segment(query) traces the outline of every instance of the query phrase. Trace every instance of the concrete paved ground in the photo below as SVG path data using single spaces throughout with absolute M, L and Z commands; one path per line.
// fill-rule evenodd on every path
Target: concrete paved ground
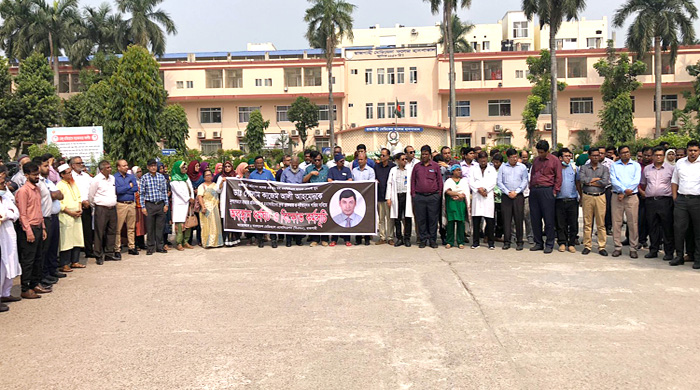
M 660 259 L 605 258 L 595 255 L 537 253 L 495 250 L 394 248 L 386 246 L 344 248 L 265 248 L 249 247 L 131 257 L 99 267 L 92 261 L 87 269 L 78 270 L 55 286 L 55 292 L 37 300 L 12 303 L 10 312 L 0 314 L 0 379 L 3 389 L 527 389 L 700 389 L 700 309 L 700 273 L 686 266 L 670 267 Z

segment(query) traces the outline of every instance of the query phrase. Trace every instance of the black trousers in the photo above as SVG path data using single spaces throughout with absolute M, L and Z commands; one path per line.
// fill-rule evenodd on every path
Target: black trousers
M 664 253 L 673 255 L 675 246 L 673 234 L 673 202 L 672 197 L 659 197 L 657 198 L 646 198 L 646 208 L 645 213 L 646 225 L 649 231 L 650 252 L 657 252 L 660 250 L 662 241 L 664 246 Z
M 412 223 L 412 218 L 406 216 L 406 209 L 407 193 L 398 193 L 398 218 L 394 218 L 394 222 L 395 230 L 394 228 L 395 236 L 396 240 L 410 241 L 411 237 Z M 402 221 L 403 223 L 403 232 L 402 229 Z
M 362 244 L 362 243 L 363 238 L 366 242 L 369 242 L 371 240 L 371 236 L 369 235 L 357 235 L 359 236 L 355 236 L 355 241 L 356 245 L 358 245 Z M 333 236 L 331 236 L 331 241 L 333 240 Z M 341 238 L 344 238 L 342 235 Z M 349 240 L 349 235 L 348 238 Z
M 524 196 L 520 192 L 515 199 L 511 199 L 506 193 L 502 195 L 501 211 L 503 219 L 503 226 L 505 237 L 504 242 L 510 242 L 512 235 L 512 220 L 515 219 L 516 244 L 520 245 L 523 244 L 523 233 L 524 211 Z
M 146 216 L 147 234 L 147 247 L 148 251 L 153 252 L 157 250 L 163 250 L 164 243 L 163 238 L 163 230 L 165 222 L 165 213 L 163 209 L 166 203 L 162 202 L 154 203 L 152 202 L 146 202 L 147 218 Z
M 556 199 L 556 220 L 557 240 L 559 245 L 575 246 L 576 239 L 578 232 L 578 200 L 573 198 L 571 199 Z
M 80 254 L 82 248 L 78 247 L 74 247 L 73 249 L 60 252 L 60 265 L 63 266 L 68 265 L 79 262 L 79 258 Z
M 612 189 L 613 188 L 609 187 L 605 190 L 606 204 L 605 221 L 605 225 L 606 229 L 611 231 L 612 229 L 612 214 L 611 210 L 612 196 Z
M 113 254 L 115 245 L 117 230 L 117 214 L 116 207 L 108 207 L 96 205 L 94 209 L 94 222 L 95 226 L 94 235 L 94 243 L 93 252 L 97 259 L 104 259 L 105 253 Z
M 479 246 L 481 239 L 481 234 L 480 230 L 482 218 L 486 221 L 485 237 L 487 238 L 489 247 L 494 245 L 494 229 L 495 219 L 486 217 L 476 216 L 472 216 L 472 232 L 474 241 L 473 242 L 473 246 Z
M 494 224 L 494 237 L 500 239 L 504 236 L 504 232 L 502 213 L 502 203 L 495 203 Z
M 441 239 L 443 245 L 446 244 L 446 229 L 444 225 L 443 226 L 443 222 L 442 218 L 438 218 L 438 232 Z M 439 199 L 440 204 L 439 206 L 439 210 L 443 210 L 443 204 L 445 201 L 443 196 L 440 196 Z
M 687 231 L 685 238 L 685 243 L 686 245 L 685 252 L 689 257 L 693 262 L 695 258 L 694 254 L 695 252 L 695 245 L 694 236 L 696 228 L 694 228 L 692 224 L 690 224 Z M 683 255 L 683 251 L 682 248 L 677 252 Z
M 530 206 L 530 211 L 532 226 L 534 241 L 537 246 L 544 246 L 553 248 L 555 236 L 555 199 L 552 187 L 536 187 L 531 189 L 529 198 Z M 544 232 L 547 238 L 545 246 L 543 240 L 543 219 L 544 221 Z
M 428 195 L 416 194 L 413 200 L 414 210 L 414 214 L 419 233 L 419 241 L 424 242 L 437 243 L 437 230 L 438 220 L 440 217 L 440 194 L 438 193 Z
M 84 208 L 83 207 L 81 216 L 83 233 L 84 243 L 84 250 L 86 257 L 90 257 L 94 256 L 93 251 L 93 237 L 92 214 L 92 207 Z
M 294 241 L 297 245 L 301 245 L 302 241 L 302 239 L 305 237 L 302 235 L 297 235 L 287 234 L 286 237 L 286 242 L 290 244 Z
M 43 246 L 44 248 L 43 277 L 54 274 L 58 267 L 58 253 L 59 245 L 60 225 L 57 213 L 49 217 L 44 219 L 47 232 L 47 238 Z
M 683 255 L 683 251 L 688 229 L 692 226 L 693 232 L 693 237 L 688 237 L 688 248 L 691 240 L 694 245 L 694 253 L 688 254 L 697 261 L 700 260 L 700 196 L 684 196 L 679 194 L 675 202 L 673 212 L 674 224 L 675 249 L 679 257 Z
M 19 233 L 18 238 L 20 253 L 19 259 L 22 270 L 21 281 L 21 290 L 24 292 L 34 288 L 39 284 L 43 276 L 43 231 L 41 226 L 33 226 L 31 227 L 35 240 L 31 243 L 27 241 L 27 234 L 21 227 L 18 229 Z
M 637 195 L 639 199 L 638 218 L 638 226 L 639 238 L 638 240 L 639 244 L 647 243 L 647 239 L 649 236 L 649 232 L 650 228 L 646 220 L 646 198 L 643 198 L 639 193 Z

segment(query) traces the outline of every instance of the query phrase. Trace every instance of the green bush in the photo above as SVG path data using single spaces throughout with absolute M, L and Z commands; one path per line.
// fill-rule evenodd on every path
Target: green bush
M 29 146 L 28 150 L 30 158 L 35 158 L 35 157 L 43 155 L 47 153 L 51 153 L 57 161 L 62 155 L 58 147 L 54 144 L 34 144 Z M 66 156 L 67 159 L 71 156 Z

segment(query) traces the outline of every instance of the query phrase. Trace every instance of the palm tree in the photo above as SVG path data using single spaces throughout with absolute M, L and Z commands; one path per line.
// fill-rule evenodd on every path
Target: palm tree
M 122 15 L 118 13 L 112 13 L 112 7 L 107 3 L 103 3 L 97 7 L 87 6 L 83 8 L 81 24 L 76 39 L 75 43 L 70 49 L 70 59 L 73 66 L 80 67 L 85 65 L 89 56 L 98 52 L 107 53 L 118 53 L 124 51 L 128 45 L 128 41 L 126 37 L 127 29 L 126 22 L 122 19 Z
M 0 29 L 0 48 L 3 50 L 10 61 L 24 59 L 32 53 L 33 49 L 30 41 L 31 31 L 30 27 L 34 12 L 35 5 L 33 0 L 7 0 L 0 2 L 0 17 L 4 21 Z
M 453 15 L 452 20 L 453 42 L 455 53 L 464 53 L 473 52 L 473 48 L 465 36 L 476 26 L 470 22 L 462 22 L 457 15 Z M 445 55 L 447 52 L 447 45 L 444 45 L 445 39 L 444 31 L 445 32 L 444 24 L 440 24 L 441 32 L 441 37 L 438 42 L 438 44 L 443 45 Z
M 442 27 L 443 29 L 442 35 L 447 38 L 448 45 L 447 46 L 449 58 L 449 75 L 450 95 L 449 99 L 450 113 L 450 145 L 454 146 L 456 142 L 456 102 L 455 79 L 455 73 L 454 54 L 455 50 L 453 34 L 453 13 L 457 12 L 458 4 L 460 8 L 469 8 L 471 5 L 471 0 L 423 0 L 430 3 L 432 15 L 438 14 L 442 7 L 443 17 Z
M 131 13 L 131 18 L 126 21 L 128 28 L 128 37 L 131 42 L 144 47 L 150 46 L 151 52 L 159 56 L 164 54 L 165 50 L 165 36 L 161 25 L 164 27 L 167 34 L 177 34 L 177 30 L 175 25 L 169 14 L 161 9 L 156 9 L 157 5 L 163 2 L 163 0 L 116 0 L 119 12 L 127 12 Z
M 334 122 L 332 75 L 332 66 L 336 48 L 341 39 L 345 37 L 352 41 L 353 37 L 353 22 L 352 13 L 356 7 L 355 5 L 348 3 L 343 0 L 308 0 L 312 5 L 305 12 L 304 20 L 308 25 L 306 37 L 310 45 L 315 48 L 321 48 L 325 55 L 328 78 L 329 104 L 329 127 L 330 143 L 331 147 L 335 145 Z
M 544 25 L 549 25 L 549 41 L 551 72 L 551 108 L 552 130 L 552 147 L 557 148 L 557 111 L 558 93 L 556 51 L 556 35 L 563 21 L 570 21 L 574 19 L 578 19 L 579 13 L 583 11 L 586 5 L 585 0 L 523 0 L 522 5 L 523 10 L 530 21 L 536 16 L 538 17 L 541 29 Z
M 50 55 L 54 73 L 54 86 L 58 89 L 59 80 L 58 61 L 58 57 L 62 50 L 68 50 L 75 41 L 75 34 L 79 27 L 80 23 L 80 18 L 78 10 L 78 0 L 54 0 L 52 4 L 42 0 L 33 0 L 36 6 L 30 27 L 31 30 L 30 41 L 35 50 Z
M 655 108 L 655 137 L 659 137 L 661 133 L 662 64 L 661 53 L 664 47 L 670 47 L 671 64 L 675 62 L 678 44 L 692 44 L 695 40 L 695 36 L 692 21 L 698 17 L 697 7 L 692 0 L 629 0 L 617 10 L 613 20 L 613 25 L 620 28 L 628 17 L 635 13 L 636 17 L 629 27 L 626 40 L 626 44 L 629 49 L 636 52 L 639 58 L 643 58 L 648 52 L 653 39 L 654 52 Z

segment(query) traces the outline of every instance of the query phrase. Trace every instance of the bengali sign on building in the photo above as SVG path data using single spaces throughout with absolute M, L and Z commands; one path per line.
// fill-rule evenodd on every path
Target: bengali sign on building
M 433 57 L 437 56 L 437 47 L 416 47 L 414 48 L 380 48 L 358 49 L 346 49 L 345 54 L 347 60 L 387 59 L 400 58 L 410 58 Z
M 47 128 L 47 144 L 55 144 L 59 149 L 64 157 L 68 157 L 80 156 L 86 164 L 92 160 L 97 160 L 103 155 L 104 147 L 103 129 L 102 126 L 92 126 L 88 127 L 63 127 Z
M 365 132 L 394 132 L 392 131 L 401 132 L 423 132 L 423 127 L 398 126 L 384 126 L 382 127 L 365 127 Z
M 307 234 L 372 235 L 377 233 L 377 196 L 376 181 L 359 181 L 299 184 L 291 184 L 274 182 L 229 178 L 226 182 L 226 195 L 221 205 L 224 216 L 224 230 L 229 231 L 281 234 Z

